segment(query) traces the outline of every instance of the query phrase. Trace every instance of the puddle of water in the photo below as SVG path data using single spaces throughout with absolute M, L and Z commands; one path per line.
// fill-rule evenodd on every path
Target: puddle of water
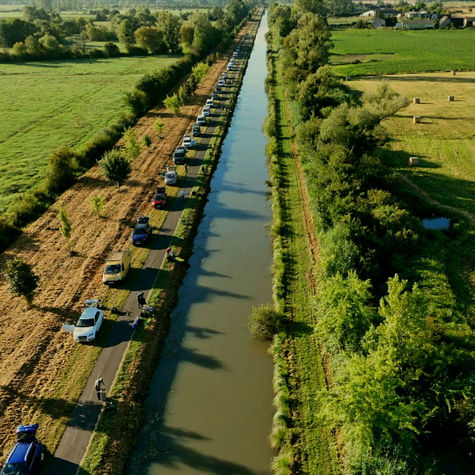
M 426 229 L 435 230 L 444 230 L 449 229 L 451 221 L 449 218 L 441 217 L 437 218 L 432 218 L 422 219 L 421 224 L 422 222 L 422 226 Z

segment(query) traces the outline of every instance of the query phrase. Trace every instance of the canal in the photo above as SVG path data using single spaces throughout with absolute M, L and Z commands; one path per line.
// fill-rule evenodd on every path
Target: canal
M 172 316 L 170 332 L 152 381 L 146 405 L 147 419 L 129 466 L 128 473 L 171 474 L 269 474 L 272 455 L 268 440 L 272 418 L 272 361 L 267 351 L 268 345 L 253 341 L 246 327 L 252 306 L 272 302 L 270 267 L 273 259 L 268 229 L 271 219 L 270 203 L 266 199 L 267 166 L 264 151 L 266 139 L 262 132 L 262 125 L 267 113 L 267 99 L 264 88 L 264 81 L 267 74 L 265 34 L 267 30 L 267 16 L 263 15 L 228 134 L 223 144 L 221 158 L 211 183 L 211 190 L 195 242 L 189 269 L 179 293 L 179 302 Z

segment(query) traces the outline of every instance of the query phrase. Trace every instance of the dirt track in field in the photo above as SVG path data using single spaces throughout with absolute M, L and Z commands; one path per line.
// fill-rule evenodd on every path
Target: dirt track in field
M 128 181 L 120 190 L 104 181 L 98 167 L 94 167 L 81 177 L 73 187 L 64 193 L 46 213 L 31 225 L 13 245 L 0 256 L 0 268 L 4 267 L 5 259 L 15 256 L 31 264 L 40 278 L 40 288 L 32 309 L 27 309 L 22 299 L 11 295 L 2 277 L 0 283 L 0 437 L 3 442 L 0 452 L 0 459 L 4 458 L 13 444 L 15 427 L 20 423 L 34 422 L 45 415 L 45 401 L 51 404 L 61 404 L 67 409 L 69 397 L 64 389 L 56 387 L 59 381 L 64 381 L 64 373 L 73 352 L 81 351 L 81 359 L 92 356 L 93 348 L 85 345 L 78 348 L 69 334 L 61 331 L 61 326 L 67 317 L 77 317 L 86 298 L 105 295 L 105 289 L 101 281 L 104 260 L 111 251 L 129 247 L 130 225 L 135 216 L 151 212 L 149 201 L 156 185 L 160 182 L 159 174 L 167 164 L 171 164 L 171 154 L 196 117 L 227 63 L 224 58 L 217 61 L 188 104 L 182 108 L 179 117 L 171 116 L 164 108 L 153 109 L 134 126 L 140 144 L 147 133 L 152 139 L 152 147 L 143 150 L 133 163 L 133 169 Z M 70 257 L 67 252 L 64 239 L 59 230 L 57 215 L 61 207 L 65 208 L 72 223 L 71 244 L 75 254 Z M 91 198 L 99 195 L 105 199 L 107 219 L 98 220 L 91 211 Z M 158 117 L 166 124 L 160 135 L 153 126 Z M 47 424 L 40 428 L 40 434 L 55 430 Z M 68 370 L 72 374 L 77 373 L 73 368 Z M 68 384 L 74 385 L 72 376 Z

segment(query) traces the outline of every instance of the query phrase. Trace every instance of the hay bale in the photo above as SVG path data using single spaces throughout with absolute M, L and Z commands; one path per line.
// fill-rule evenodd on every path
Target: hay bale
M 419 116 L 413 116 L 413 123 L 420 123 L 421 121 L 421 117 Z
M 409 157 L 409 166 L 413 166 L 418 164 L 419 162 L 419 157 Z
M 413 103 L 416 104 L 420 104 L 420 98 L 418 97 L 414 97 L 413 99 Z
M 454 101 L 455 100 L 453 95 L 449 95 L 448 97 L 448 101 Z

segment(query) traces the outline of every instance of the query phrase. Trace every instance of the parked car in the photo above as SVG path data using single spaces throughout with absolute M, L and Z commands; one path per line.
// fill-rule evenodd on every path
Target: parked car
M 101 310 L 95 306 L 87 306 L 78 320 L 72 333 L 75 341 L 81 343 L 89 342 L 95 339 L 104 319 L 102 310 Z M 89 302 L 97 303 L 98 306 L 98 300 Z
M 203 108 L 202 112 L 205 117 L 209 117 L 211 114 L 211 110 L 209 106 L 205 105 Z
M 166 185 L 175 185 L 177 181 L 177 176 L 176 167 L 170 167 L 172 166 L 168 167 L 167 166 L 167 170 L 165 174 L 164 180 Z
M 18 427 L 16 431 L 17 439 L 17 443 L 9 454 L 1 471 L 1 475 L 13 475 L 32 474 L 37 470 L 44 457 L 43 446 L 36 438 L 36 433 L 38 429 L 38 423 L 31 425 L 22 425 Z
M 193 137 L 197 137 L 201 135 L 201 128 L 199 124 L 194 124 L 192 127 L 192 135 Z
M 223 79 L 219 79 L 218 84 L 217 83 L 218 87 L 223 87 L 225 84 L 225 80 Z
M 213 107 L 214 107 L 214 100 L 212 97 L 206 100 L 206 106 Z
M 206 125 L 207 122 L 206 117 L 204 114 L 202 114 L 197 117 L 197 124 L 201 126 L 202 125 Z
M 110 285 L 120 281 L 124 280 L 127 273 L 130 267 L 131 263 L 131 254 L 129 250 L 125 251 L 121 251 L 113 253 L 106 261 L 102 279 L 103 283 Z
M 167 198 L 166 189 L 165 187 L 158 187 L 154 196 L 151 203 L 153 207 L 157 208 L 158 209 L 164 208 L 166 205 Z
M 218 84 L 215 89 L 215 92 L 218 94 L 222 92 L 222 86 Z
M 186 149 L 183 145 L 178 147 L 177 147 L 175 151 L 173 156 L 173 160 L 175 164 L 182 164 L 185 162 L 186 154 Z
M 133 245 L 140 245 L 145 243 L 148 239 L 152 232 L 152 228 L 149 223 L 149 216 L 142 216 L 137 218 L 137 223 L 135 227 L 131 237 L 131 241 Z
M 183 147 L 186 149 L 190 149 L 195 147 L 196 145 L 196 141 L 189 135 L 185 135 L 183 139 L 182 146 Z

